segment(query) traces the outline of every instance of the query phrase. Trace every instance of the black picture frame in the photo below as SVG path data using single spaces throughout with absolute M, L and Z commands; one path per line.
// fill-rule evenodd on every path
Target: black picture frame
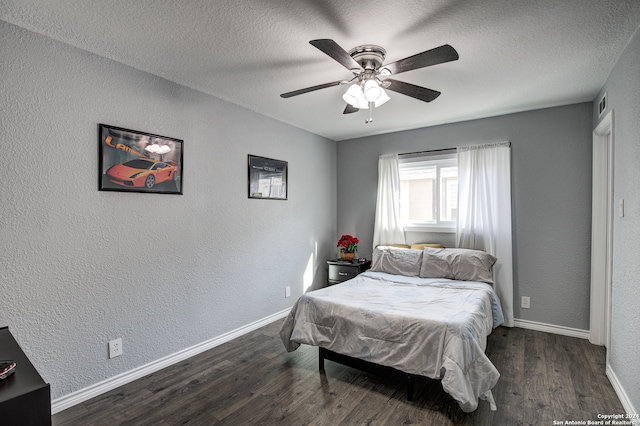
M 106 191 L 136 192 L 140 193 L 183 194 L 183 158 L 184 144 L 183 140 L 103 124 L 99 124 L 98 128 L 99 144 L 99 190 Z
M 288 200 L 288 162 L 249 154 L 248 157 L 248 197 L 254 199 Z

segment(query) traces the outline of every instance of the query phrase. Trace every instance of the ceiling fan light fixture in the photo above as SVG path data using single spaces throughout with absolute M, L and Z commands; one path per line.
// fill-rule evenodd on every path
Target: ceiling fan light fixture
M 359 84 L 352 84 L 347 91 L 343 96 L 343 100 L 353 107 L 360 109 L 366 109 L 369 107 L 361 88 Z
M 384 90 L 385 89 L 380 88 L 381 94 L 374 102 L 374 104 L 376 108 L 382 105 L 387 102 L 390 98 Z
M 364 97 L 364 95 L 362 95 L 357 104 L 353 106 L 359 109 L 367 109 L 369 108 L 369 104 Z
M 359 85 L 357 84 L 352 84 L 344 94 L 343 96 L 343 100 L 347 103 L 355 107 L 358 102 L 358 95 L 362 95 L 362 91 Z
M 364 87 L 364 96 L 368 102 L 376 102 L 376 100 L 382 96 L 383 92 L 377 82 L 374 79 L 370 79 L 365 82 Z

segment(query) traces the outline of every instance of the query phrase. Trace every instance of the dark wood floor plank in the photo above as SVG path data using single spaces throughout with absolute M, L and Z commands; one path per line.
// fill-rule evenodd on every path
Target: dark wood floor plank
M 318 348 L 303 345 L 291 354 L 285 351 L 279 336 L 279 321 L 234 340 L 54 415 L 53 425 L 233 425 L 246 424 L 321 425 L 354 424 L 387 425 L 393 424 L 466 425 L 525 425 L 552 424 L 554 419 L 596 419 L 597 413 L 620 413 L 624 411 L 604 372 L 605 350 L 584 340 L 516 328 L 498 327 L 489 337 L 487 354 L 502 374 L 493 392 L 499 410 L 491 411 L 486 401 L 481 401 L 478 409 L 472 413 L 464 413 L 450 396 L 444 392 L 439 381 L 423 378 L 416 379 L 414 399 L 407 402 L 405 384 L 328 361 L 323 372 L 318 372 Z
M 497 384 L 492 391 L 498 407 L 509 407 L 509 410 L 499 409 L 492 414 L 492 421 L 497 425 L 514 425 L 521 421 L 524 410 L 524 397 L 523 393 L 524 383 L 525 354 L 524 329 L 500 327 L 492 332 L 487 349 L 487 354 L 500 371 L 501 376 Z
M 549 347 L 549 336 L 545 333 L 539 333 L 529 330 L 525 330 L 525 364 L 523 381 L 524 385 L 523 393 L 524 399 L 524 418 L 527 424 L 535 425 L 552 424 L 553 418 L 551 411 L 551 395 L 549 391 L 549 379 L 547 370 L 546 351 L 553 349 Z
M 578 407 L 578 401 L 576 397 L 574 384 L 568 368 L 572 361 L 573 354 L 569 354 L 566 349 L 566 342 L 573 338 L 560 336 L 552 334 L 543 333 L 535 337 L 537 341 L 544 338 L 546 342 L 540 346 L 546 348 L 543 359 L 546 369 L 546 378 L 551 405 L 551 411 L 553 414 L 553 419 L 567 419 L 576 414 L 575 407 Z
M 566 339 L 565 344 L 566 352 L 571 354 L 573 360 L 569 365 L 568 375 L 572 378 L 578 405 L 585 414 L 584 420 L 592 420 L 592 412 L 603 413 L 614 408 L 618 409 L 614 413 L 621 413 L 625 412 L 606 375 L 606 366 L 605 362 L 606 352 L 604 346 L 586 345 L 579 339 Z

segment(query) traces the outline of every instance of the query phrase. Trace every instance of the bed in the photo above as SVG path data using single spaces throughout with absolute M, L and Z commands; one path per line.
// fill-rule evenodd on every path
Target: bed
M 470 412 L 477 408 L 479 398 L 488 400 L 492 409 L 496 408 L 491 391 L 501 375 L 485 354 L 488 334 L 504 321 L 499 299 L 492 286 L 494 257 L 476 250 L 427 248 L 416 250 L 387 247 L 377 247 L 374 252 L 371 269 L 348 281 L 304 294 L 295 304 L 283 323 L 280 334 L 287 351 L 294 351 L 302 344 L 320 347 L 320 368 L 325 356 L 338 355 L 334 360 L 353 359 L 405 373 L 408 377 L 423 376 L 441 381 L 443 389 L 455 399 L 463 411 Z

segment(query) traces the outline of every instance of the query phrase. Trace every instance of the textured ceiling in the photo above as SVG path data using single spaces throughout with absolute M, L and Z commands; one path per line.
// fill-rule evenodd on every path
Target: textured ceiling
M 640 0 L 473 0 L 363 0 L 356 2 L 337 0 L 0 0 L 0 19 L 228 101 L 323 136 L 337 140 L 593 100 L 612 67 L 640 23 Z M 307 42 L 321 38 L 331 38 L 346 50 L 362 44 L 378 44 L 387 50 L 386 64 L 447 43 L 458 51 L 460 60 L 404 73 L 393 78 L 441 91 L 443 95 L 429 104 L 389 91 L 390 101 L 374 111 L 374 123 L 365 124 L 365 111 L 343 116 L 345 86 L 333 87 L 287 99 L 279 98 L 281 93 L 350 77 L 350 72 Z

